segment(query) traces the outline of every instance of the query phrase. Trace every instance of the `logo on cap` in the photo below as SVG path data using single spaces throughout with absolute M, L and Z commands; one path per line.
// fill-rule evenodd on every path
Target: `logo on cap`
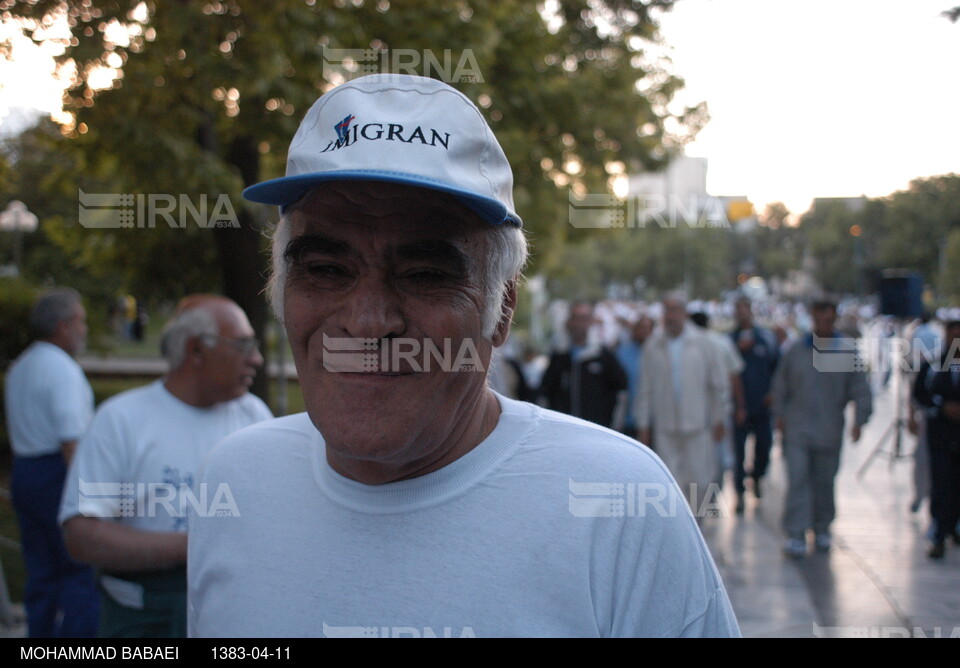
M 339 142 L 347 139 L 350 128 L 350 124 L 356 117 L 352 115 L 348 115 L 341 121 L 335 125 L 335 128 Z
M 349 114 L 334 126 L 337 136 L 337 140 L 330 140 L 320 153 L 324 153 L 350 146 L 361 140 L 371 140 L 399 141 L 408 144 L 418 143 L 422 145 L 434 147 L 440 146 L 445 150 L 449 150 L 450 132 L 441 132 L 432 128 L 425 129 L 418 125 L 413 130 L 405 129 L 404 125 L 396 123 L 389 123 L 385 124 L 377 122 L 360 125 L 351 125 L 356 116 Z

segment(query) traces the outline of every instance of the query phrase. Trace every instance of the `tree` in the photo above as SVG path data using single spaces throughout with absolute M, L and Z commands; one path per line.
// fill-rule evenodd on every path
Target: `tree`
M 878 259 L 882 267 L 911 269 L 921 272 L 927 281 L 945 296 L 960 297 L 960 293 L 954 291 L 951 275 L 956 265 L 949 262 L 950 241 L 954 232 L 960 228 L 960 174 L 948 174 L 913 180 L 906 190 L 897 192 L 879 200 L 881 212 L 878 216 L 883 236 L 878 246 Z
M 241 187 L 282 173 L 283 153 L 307 107 L 334 82 L 324 79 L 324 48 L 407 49 L 422 53 L 444 47 L 470 52 L 483 76 L 458 86 L 482 107 L 515 169 L 517 207 L 538 245 L 537 261 L 548 261 L 573 230 L 567 224 L 566 187 L 601 193 L 607 189 L 607 164 L 614 161 L 633 167 L 657 168 L 669 158 L 669 148 L 695 133 L 706 119 L 701 106 L 673 115 L 666 106 L 682 82 L 643 51 L 657 36 L 656 11 L 668 10 L 673 0 L 645 2 L 581 0 L 561 3 L 555 15 L 546 16 L 536 1 L 512 0 L 494 3 L 412 0 L 396 8 L 389 1 L 363 2 L 289 0 L 267 3 L 240 0 L 125 2 L 94 0 L 39 0 L 0 5 L 5 20 L 20 18 L 34 39 L 60 41 L 65 68 L 74 62 L 78 76 L 66 96 L 66 109 L 76 116 L 66 128 L 74 147 L 82 149 L 91 192 L 182 194 L 191 199 L 228 193 L 236 211 L 239 227 L 63 231 L 70 243 L 108 248 L 114 261 L 137 266 L 130 275 L 167 276 L 177 266 L 194 268 L 210 265 L 209 250 L 215 248 L 222 291 L 244 307 L 259 332 L 265 326 L 263 226 L 276 213 L 241 201 Z M 55 37 L 50 29 L 60 18 L 69 24 L 70 36 Z M 105 90 L 97 87 L 107 71 L 117 77 Z
M 830 294 L 855 293 L 862 285 L 862 248 L 858 233 L 862 235 L 863 221 L 860 211 L 865 201 L 861 198 L 823 198 L 816 201 L 814 207 L 801 218 L 801 229 L 808 248 L 816 264 L 814 276 L 820 285 Z
M 756 273 L 766 279 L 777 278 L 786 279 L 791 272 L 800 268 L 803 251 L 803 242 L 800 230 L 790 224 L 790 212 L 782 202 L 775 202 L 767 205 L 763 213 L 759 218 L 759 225 L 753 232 L 756 242 Z

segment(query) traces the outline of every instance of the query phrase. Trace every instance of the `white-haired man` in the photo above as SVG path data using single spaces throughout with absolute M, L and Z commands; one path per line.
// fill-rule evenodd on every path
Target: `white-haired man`
M 717 469 L 716 443 L 724 438 L 730 400 L 730 382 L 724 363 L 717 357 L 717 349 L 702 330 L 688 323 L 686 298 L 676 292 L 663 298 L 663 327 L 645 344 L 642 362 L 644 372 L 637 395 L 636 416 L 641 442 L 651 437 L 651 427 L 656 430 L 653 436 L 657 451 L 677 480 L 699 517 L 704 514 L 699 511 L 716 510 L 718 487 L 714 487 Z
M 236 430 L 273 416 L 263 402 L 247 391 L 263 359 L 245 313 L 233 301 L 216 295 L 197 295 L 183 299 L 162 337 L 162 350 L 171 370 L 163 379 L 113 397 L 99 408 L 89 430 L 81 441 L 69 475 L 59 516 L 71 555 L 98 568 L 104 596 L 100 635 L 106 637 L 183 637 L 186 633 L 186 583 L 187 519 L 189 513 L 240 514 L 227 488 L 207 489 L 196 481 L 206 455 L 216 442 Z
M 662 464 L 637 442 L 592 424 L 497 395 L 485 383 L 491 353 L 508 335 L 527 247 L 512 200 L 512 174 L 503 152 L 477 108 L 465 96 L 440 81 L 399 75 L 377 75 L 355 79 L 327 93 L 311 109 L 292 142 L 286 177 L 249 188 L 246 197 L 283 207 L 273 246 L 273 305 L 287 329 L 308 412 L 251 427 L 233 436 L 212 452 L 203 479 L 209 484 L 229 483 L 239 507 L 256 506 L 238 518 L 200 518 L 192 528 L 189 559 L 191 635 L 201 636 L 282 636 L 731 635 L 738 631 L 727 597 L 695 524 L 683 504 L 641 517 L 611 517 L 618 482 L 646 482 L 673 499 L 680 495 Z
M 94 394 L 81 368 L 74 359 L 84 348 L 87 333 L 86 314 L 79 294 L 73 289 L 58 289 L 45 293 L 36 301 L 29 321 L 37 340 L 14 361 L 5 378 L 5 408 L 9 435 L 14 456 L 11 483 L 12 501 L 17 515 L 28 578 L 24 595 L 30 638 L 90 637 L 96 634 L 99 609 L 99 597 L 93 572 L 87 565 L 76 562 L 68 555 L 57 521 L 57 513 L 69 462 L 93 415 Z

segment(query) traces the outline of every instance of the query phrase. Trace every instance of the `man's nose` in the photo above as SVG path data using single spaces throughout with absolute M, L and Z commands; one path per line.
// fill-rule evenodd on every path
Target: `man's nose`
M 259 345 L 254 345 L 250 350 L 246 358 L 247 363 L 258 368 L 264 364 L 264 358 L 260 350 Z
M 351 293 L 341 306 L 339 326 L 350 337 L 380 339 L 402 335 L 406 326 L 402 305 L 402 297 L 391 283 L 381 276 L 371 275 L 360 277 Z

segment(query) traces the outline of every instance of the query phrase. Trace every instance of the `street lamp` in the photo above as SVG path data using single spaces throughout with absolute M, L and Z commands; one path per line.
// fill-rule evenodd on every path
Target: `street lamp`
M 15 275 L 19 276 L 20 272 L 22 252 L 22 236 L 24 232 L 34 232 L 38 226 L 38 219 L 36 215 L 30 212 L 24 203 L 14 199 L 8 205 L 4 211 L 0 213 L 0 231 L 12 231 L 14 235 L 14 269 Z

